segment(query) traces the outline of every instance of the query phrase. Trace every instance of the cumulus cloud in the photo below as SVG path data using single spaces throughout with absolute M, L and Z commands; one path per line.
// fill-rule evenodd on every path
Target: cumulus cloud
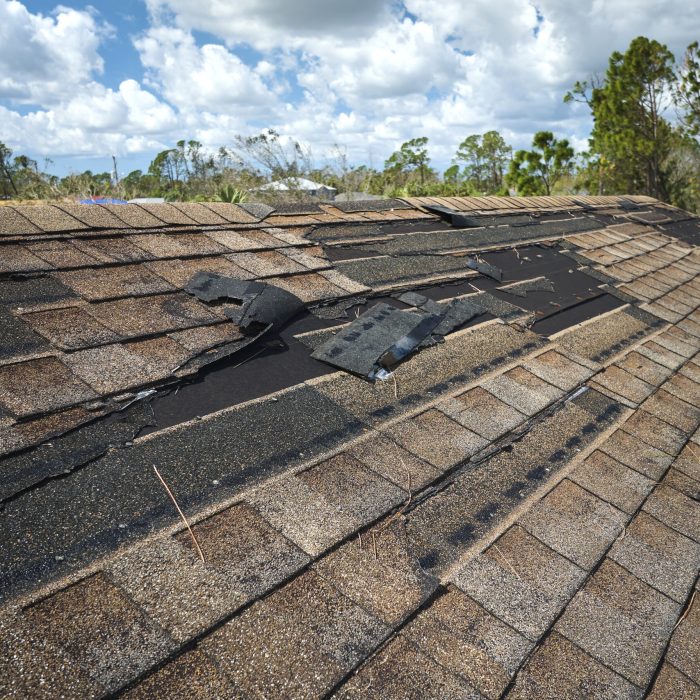
M 80 84 L 103 71 L 103 60 L 98 52 L 100 39 L 111 31 L 109 25 L 98 23 L 92 13 L 61 7 L 50 17 L 30 13 L 23 4 L 15 0 L 3 0 L 0 4 L 0 98 L 22 103 L 45 104 L 58 101 Z
M 274 96 L 264 83 L 260 74 L 243 63 L 240 58 L 219 44 L 208 44 L 198 47 L 191 33 L 177 27 L 153 27 L 133 42 L 139 52 L 143 66 L 147 69 L 147 80 L 172 104 L 182 110 L 201 108 L 212 110 L 225 110 L 234 106 L 253 110 L 274 101 Z
M 97 146 L 130 153 L 168 146 L 179 138 L 196 138 L 211 148 L 231 142 L 232 134 L 257 132 L 268 126 L 312 145 L 316 153 L 330 151 L 335 143 L 346 148 L 350 160 L 378 166 L 405 139 L 427 135 L 434 162 L 447 166 L 459 142 L 469 134 L 498 128 L 517 148 L 528 144 L 534 131 L 547 128 L 582 146 L 591 127 L 587 110 L 561 102 L 574 81 L 605 70 L 610 52 L 625 49 L 632 38 L 643 33 L 668 44 L 678 58 L 698 33 L 700 8 L 673 0 L 500 0 L 439 0 L 239 0 L 234 4 L 215 0 L 145 0 L 150 24 L 136 29 L 132 41 L 142 68 L 112 89 L 103 84 L 102 44 L 113 30 L 97 12 L 59 7 L 49 16 L 30 12 L 19 0 L 0 0 L 0 139 L 44 154 L 87 153 Z

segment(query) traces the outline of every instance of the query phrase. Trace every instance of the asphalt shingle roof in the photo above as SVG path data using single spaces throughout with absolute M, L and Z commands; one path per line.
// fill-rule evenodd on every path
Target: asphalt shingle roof
M 0 206 L 0 684 L 0 697 L 443 698 L 673 698 L 700 695 L 700 597 L 696 596 L 700 566 L 700 278 L 699 219 L 646 197 L 427 198 L 270 208 L 221 204 Z M 385 381 L 372 382 L 311 358 L 312 351 L 375 303 L 411 309 L 413 291 L 440 307 L 460 298 L 474 304 L 476 316 L 402 362 Z M 254 341 L 232 319 L 230 303 L 207 303 L 184 289 L 197 272 L 277 285 L 301 299 L 307 310 Z M 164 479 L 193 529 L 186 528 L 153 467 Z M 473 260 L 499 268 L 503 280 L 480 274 Z

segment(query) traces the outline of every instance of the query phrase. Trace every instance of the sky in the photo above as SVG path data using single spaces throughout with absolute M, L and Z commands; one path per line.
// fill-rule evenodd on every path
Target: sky
M 308 145 L 319 168 L 339 149 L 351 163 L 381 168 L 385 159 L 407 139 L 427 135 L 433 165 L 445 169 L 464 137 L 496 128 L 514 147 L 527 147 L 536 131 L 547 129 L 583 150 L 592 124 L 584 104 L 564 105 L 562 96 L 576 81 L 604 71 L 612 50 L 623 50 L 640 34 L 666 43 L 679 60 L 688 44 L 700 38 L 700 4 L 677 0 L 185 0 L 123 0 L 98 3 L 0 0 L 0 139 L 18 153 L 30 155 L 56 173 L 111 170 L 111 154 L 117 155 L 121 175 L 138 168 L 145 170 L 155 154 L 182 139 L 198 139 L 208 150 L 231 144 L 235 135 L 254 135 L 268 127 Z

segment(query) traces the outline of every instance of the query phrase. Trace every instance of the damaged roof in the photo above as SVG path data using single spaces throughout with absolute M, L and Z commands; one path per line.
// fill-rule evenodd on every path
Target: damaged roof
M 680 698 L 700 695 L 700 431 L 700 218 L 645 197 L 428 198 L 289 205 L 171 204 L 1 206 L 0 223 L 0 697 L 253 698 Z

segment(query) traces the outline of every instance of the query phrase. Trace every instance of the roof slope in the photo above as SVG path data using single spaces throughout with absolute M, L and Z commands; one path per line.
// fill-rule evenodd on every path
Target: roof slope
M 202 204 L 0 207 L 0 545 L 0 697 L 520 698 L 666 698 L 700 694 L 700 600 L 696 594 L 700 564 L 700 361 L 700 219 L 645 197 L 432 198 L 292 206 Z M 311 353 L 377 302 L 416 313 L 449 308 L 459 299 L 474 315 L 375 383 L 311 358 Z M 205 301 L 185 289 L 197 272 L 270 284 L 298 296 L 306 310 L 258 338 L 236 323 L 231 304 Z M 192 524 L 192 535 L 183 524 L 159 474 Z

